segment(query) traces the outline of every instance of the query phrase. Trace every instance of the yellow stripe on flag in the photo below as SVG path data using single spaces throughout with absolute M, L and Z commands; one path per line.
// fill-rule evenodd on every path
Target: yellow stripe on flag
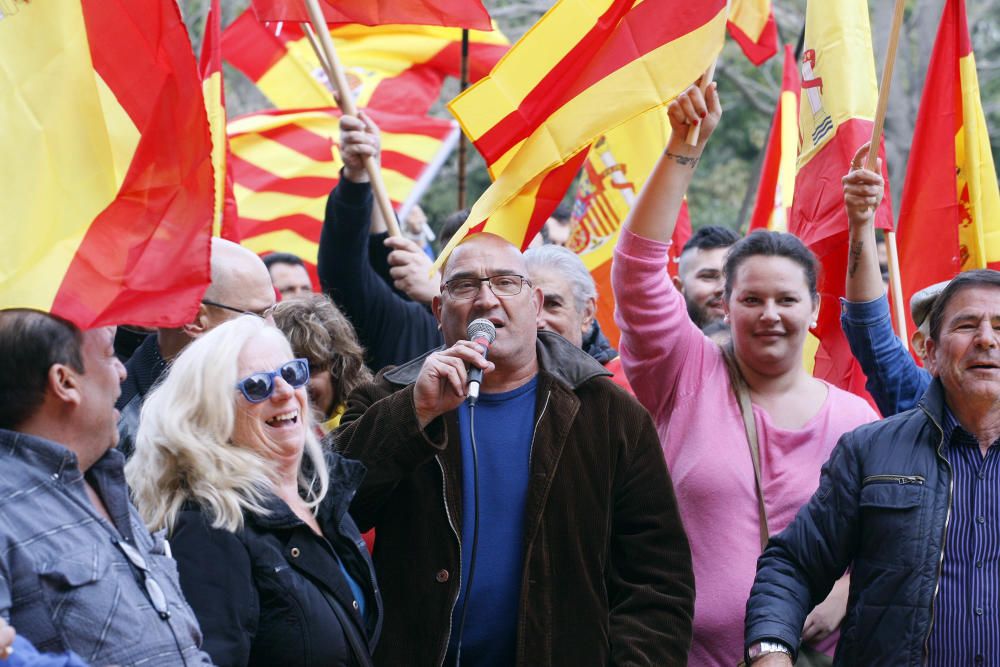
M 749 37 L 754 41 L 758 40 L 766 25 L 771 14 L 771 0 L 731 0 L 729 21 L 736 25 Z
M 319 221 L 323 220 L 325 209 L 325 198 L 305 197 L 271 191 L 257 192 L 244 187 L 238 183 L 234 183 L 234 195 L 237 201 L 241 215 L 251 216 L 257 220 L 268 220 L 298 214 L 306 215 Z
M 311 241 L 291 230 L 287 229 L 263 234 L 242 240 L 241 244 L 258 254 L 278 250 L 292 253 L 311 263 L 315 263 L 318 256 L 318 243 Z
M 0 146 L 4 155 L 0 169 L 4 216 L 0 260 L 0 306 L 49 309 L 73 258 L 92 220 L 115 199 L 136 142 L 135 128 L 121 122 L 128 118 L 93 70 L 82 9 L 79 2 L 34 2 L 17 5 L 19 10 L 0 21 Z
M 577 20 L 570 22 L 550 19 L 566 9 L 558 3 L 547 11 L 521 39 L 499 62 L 491 75 L 460 95 L 449 104 L 449 108 L 462 125 L 464 132 L 470 139 L 475 140 L 511 113 L 516 111 L 521 102 L 558 63 L 560 59 L 584 38 L 589 29 L 608 8 L 614 4 L 614 0 L 598 0 L 593 2 L 576 3 L 574 9 Z M 491 99 L 502 103 L 486 105 L 480 103 L 480 99 Z
M 795 149 L 798 144 L 798 116 L 796 112 L 796 94 L 791 91 L 784 91 L 781 95 L 782 114 L 780 127 L 782 152 L 779 162 L 777 195 L 781 201 L 776 200 L 774 209 L 768 229 L 772 231 L 787 232 L 789 215 L 793 203 L 795 184 L 797 155 Z
M 230 148 L 233 155 L 282 178 L 289 178 L 314 176 L 330 178 L 336 177 L 336 166 L 331 161 L 319 162 L 278 142 L 259 135 L 245 134 L 230 139 Z
M 222 73 L 217 71 L 213 73 L 207 78 L 203 80 L 203 93 L 212 139 L 212 161 L 214 173 L 214 215 L 212 229 L 212 236 L 221 236 L 222 228 L 223 203 L 225 196 L 226 152 L 226 112 L 221 99 L 222 83 Z
M 966 207 L 971 224 L 959 226 L 960 245 L 968 248 L 969 256 L 962 269 L 980 268 L 1000 261 L 1000 193 L 984 114 L 980 101 L 980 92 L 974 54 L 970 53 L 960 59 L 960 70 L 963 112 L 963 127 L 956 137 L 956 163 L 965 167 L 957 172 L 959 202 Z

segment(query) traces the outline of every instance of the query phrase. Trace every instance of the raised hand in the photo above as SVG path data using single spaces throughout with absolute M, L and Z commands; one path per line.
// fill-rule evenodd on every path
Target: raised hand
M 344 163 L 343 175 L 347 180 L 357 183 L 369 182 L 369 177 L 364 166 L 364 157 L 372 157 L 378 159 L 380 152 L 380 134 L 378 128 L 364 111 L 359 111 L 359 116 L 343 115 L 340 120 L 340 153 Z
M 431 303 L 434 297 L 440 295 L 440 274 L 433 270 L 433 262 L 421 248 L 411 240 L 402 236 L 391 236 L 385 239 L 385 245 L 393 250 L 388 254 L 388 262 L 390 266 L 390 274 L 393 279 L 395 288 L 402 291 L 412 300 L 427 304 Z

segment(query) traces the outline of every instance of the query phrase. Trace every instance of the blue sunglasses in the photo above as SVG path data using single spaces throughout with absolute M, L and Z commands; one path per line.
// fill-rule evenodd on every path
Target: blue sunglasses
M 297 358 L 284 364 L 276 370 L 255 373 L 238 381 L 236 387 L 250 403 L 257 403 L 265 401 L 273 394 L 276 384 L 274 379 L 279 376 L 293 388 L 299 388 L 307 384 L 310 378 L 308 360 L 301 358 Z

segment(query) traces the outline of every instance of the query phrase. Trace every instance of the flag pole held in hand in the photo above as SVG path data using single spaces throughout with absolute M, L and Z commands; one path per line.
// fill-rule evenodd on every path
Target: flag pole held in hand
M 881 143 L 885 117 L 888 104 L 889 93 L 905 6 L 905 0 L 895 0 L 893 20 L 886 53 L 869 151 L 865 163 L 865 169 L 874 172 L 877 168 L 878 149 Z M 886 241 L 889 270 L 891 299 L 898 337 L 902 341 L 904 348 L 908 348 L 908 336 L 899 268 L 898 253 L 895 232 L 886 232 Z
M 357 116 L 358 112 L 327 26 L 317 0 L 304 0 L 315 35 L 318 39 L 318 45 L 314 39 L 309 39 L 314 48 L 318 47 L 317 56 L 336 92 L 341 110 L 348 115 Z M 369 176 L 377 207 L 384 220 L 390 235 L 399 237 L 400 231 L 392 205 L 377 163 L 373 156 L 364 156 L 365 168 Z

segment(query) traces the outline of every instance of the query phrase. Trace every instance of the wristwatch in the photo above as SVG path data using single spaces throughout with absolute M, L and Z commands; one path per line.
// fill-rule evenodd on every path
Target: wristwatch
M 779 653 L 783 653 L 792 656 L 792 649 L 783 643 L 774 641 L 760 641 L 750 646 L 747 651 L 747 665 L 753 664 L 758 659 L 768 654 Z

